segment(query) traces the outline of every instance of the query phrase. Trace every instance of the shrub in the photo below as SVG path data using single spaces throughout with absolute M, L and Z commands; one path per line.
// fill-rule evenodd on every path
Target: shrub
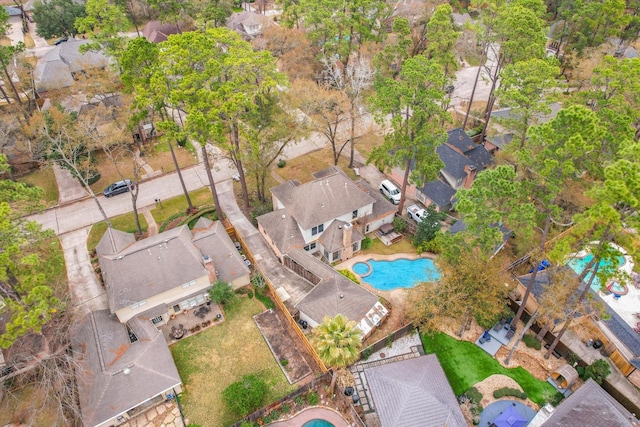
M 259 301 L 264 305 L 266 309 L 273 309 L 275 308 L 275 304 L 271 299 L 271 298 L 264 294 L 264 290 L 256 287 L 255 290 L 255 298 Z
M 435 234 L 435 237 L 431 240 L 422 242 L 417 248 L 418 253 L 426 252 L 430 252 L 436 254 L 440 254 L 445 246 L 446 235 L 440 231 Z
M 294 403 L 298 406 L 302 406 L 304 403 L 305 402 L 303 396 L 298 396 L 294 399 Z
M 598 359 L 584 369 L 583 373 L 580 375 L 582 379 L 586 381 L 587 379 L 591 378 L 599 384 L 602 384 L 603 380 L 611 373 L 611 368 L 609 364 L 606 360 L 602 359 Z
M 184 137 L 177 140 L 178 147 L 179 146 L 183 148 L 186 146 L 188 141 L 186 137 Z
M 406 230 L 407 226 L 406 220 L 400 217 L 396 216 L 393 221 L 393 226 L 394 228 L 398 233 L 402 233 Z
M 254 298 L 253 297 L 253 291 L 249 290 L 247 290 L 247 297 L 250 299 Z
M 571 351 L 569 351 L 566 357 L 567 363 L 573 366 L 581 361 L 580 357 L 575 353 Z
M 363 250 L 370 249 L 373 243 L 373 241 L 371 238 L 367 237 L 365 237 L 361 244 L 361 249 Z
M 432 203 L 426 209 L 427 215 L 419 224 L 415 235 L 413 241 L 414 246 L 419 247 L 423 245 L 424 243 L 429 242 L 435 239 L 441 227 L 440 221 L 445 218 L 445 214 L 437 211 Z
M 309 405 L 313 406 L 317 405 L 319 401 L 319 397 L 317 393 L 312 391 L 308 393 L 306 397 L 306 400 Z
M 282 359 L 281 358 L 280 363 L 283 367 L 286 367 L 288 364 L 288 360 L 286 359 Z
M 225 304 L 232 300 L 235 294 L 232 288 L 226 283 L 220 280 L 216 280 L 212 287 L 208 291 L 211 301 L 217 304 Z
M 479 392 L 477 388 L 473 387 L 471 387 L 465 394 L 469 399 L 472 403 L 476 403 L 476 404 L 480 403 L 483 397 L 483 395 Z
M 493 394 L 494 398 L 499 398 L 507 396 L 511 396 L 522 399 L 527 399 L 527 394 L 516 389 L 507 387 L 503 387 L 494 391 Z
M 367 360 L 371 355 L 372 354 L 372 350 L 371 347 L 367 347 L 362 351 L 361 356 L 363 360 Z
M 284 413 L 286 414 L 290 412 L 291 408 L 292 407 L 288 404 L 283 404 L 281 408 L 282 413 Z
M 285 167 L 286 163 L 286 161 L 282 159 L 280 159 L 277 164 L 278 169 L 279 168 L 281 168 Z
M 525 334 L 522 339 L 526 346 L 530 348 L 535 348 L 533 349 L 540 350 L 541 348 L 541 342 L 534 336 L 529 334 Z
M 336 270 L 345 277 L 354 282 L 355 283 L 359 284 L 360 283 L 357 277 L 352 271 L 345 269 Z
M 226 388 L 222 393 L 222 397 L 226 404 L 235 412 L 243 416 L 248 414 L 261 406 L 268 392 L 268 385 L 254 374 L 243 376 L 241 380 L 233 383 Z

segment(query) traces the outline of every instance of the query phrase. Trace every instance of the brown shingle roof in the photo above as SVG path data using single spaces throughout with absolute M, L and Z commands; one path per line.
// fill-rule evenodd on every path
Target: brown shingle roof
M 467 425 L 456 399 L 436 356 L 433 354 L 368 368 L 364 371 L 373 400 L 376 411 L 383 427 L 466 427 Z
M 290 247 L 297 248 L 302 248 L 305 244 L 304 239 L 297 224 L 288 209 L 280 209 L 257 217 L 257 221 L 278 249 L 284 254 Z
M 602 426 L 635 427 L 639 425 L 635 417 L 617 401 L 605 391 L 592 379 L 588 379 L 585 384 L 563 401 L 542 425 L 548 427 Z
M 333 173 L 307 183 L 296 186 L 289 182 L 280 185 L 271 189 L 272 194 L 289 210 L 299 225 L 304 229 L 309 229 L 319 224 L 327 222 L 375 202 L 373 198 L 364 192 L 348 177 L 339 169 L 335 168 Z
M 109 315 L 108 310 L 100 310 L 88 314 L 76 323 L 71 335 L 74 354 L 78 364 L 76 371 L 79 397 L 83 424 L 87 426 L 95 426 L 135 407 L 143 402 L 180 384 L 181 380 L 163 336 L 150 322 L 134 318 L 130 320 L 129 326 L 138 338 L 137 342 L 131 343 L 126 327 Z

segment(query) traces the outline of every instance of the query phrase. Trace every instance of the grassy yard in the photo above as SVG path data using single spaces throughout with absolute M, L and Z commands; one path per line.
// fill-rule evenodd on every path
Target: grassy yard
M 256 374 L 270 385 L 270 392 L 265 403 L 275 400 L 293 391 L 295 387 L 289 384 L 272 355 L 253 320 L 253 316 L 263 311 L 264 307 L 257 300 L 244 297 L 235 300 L 230 307 L 225 307 L 226 321 L 199 334 L 174 344 L 170 349 L 185 387 L 181 400 L 183 410 L 190 423 L 208 427 L 229 426 L 241 417 L 229 411 L 221 399 L 221 393 L 227 386 L 248 374 Z
M 286 166 L 282 168 L 275 168 L 276 172 L 286 181 L 296 179 L 303 183 L 309 182 L 313 180 L 312 173 L 316 172 L 333 165 L 333 158 L 331 148 L 327 148 L 312 152 L 300 157 L 287 161 Z M 355 174 L 352 170 L 347 168 L 348 164 L 348 158 L 341 155 L 338 166 L 352 179 L 356 178 Z
M 67 424 L 60 414 L 56 410 L 55 406 L 46 400 L 43 393 L 33 387 L 26 387 L 8 392 L 0 404 L 0 426 L 8 425 L 12 423 L 25 425 L 44 426 L 63 426 Z
M 170 152 L 169 145 L 165 140 L 157 143 L 151 148 L 145 148 L 145 155 L 143 158 L 152 166 L 154 170 L 160 170 L 165 173 L 174 171 L 175 167 Z M 193 151 L 193 148 L 189 145 L 183 148 L 174 143 L 173 144 L 174 152 L 179 165 L 182 168 L 188 167 L 197 164 L 197 157 Z
M 373 238 L 373 242 L 371 248 L 365 250 L 361 250 L 360 254 L 370 254 L 389 255 L 399 253 L 415 253 L 416 249 L 409 240 L 406 239 L 406 238 L 390 246 L 386 246 L 382 241 L 377 238 Z
M 356 140 L 355 148 L 366 160 L 370 154 L 373 148 L 377 146 L 382 144 L 384 137 L 381 133 L 377 133 L 371 130 Z
M 455 394 L 458 395 L 462 394 L 475 384 L 494 374 L 502 374 L 514 379 L 533 402 L 541 405 L 554 399 L 556 391 L 551 385 L 544 381 L 537 379 L 522 367 L 506 368 L 500 365 L 495 359 L 471 342 L 465 341 L 459 341 L 443 333 L 438 333 L 432 336 L 422 335 L 423 347 L 427 353 L 435 353 Z
M 158 206 L 151 210 L 151 212 L 156 222 L 160 225 L 173 216 L 180 213 L 185 213 L 188 207 L 184 194 L 176 197 L 162 201 L 161 206 Z M 192 203 L 196 207 L 200 207 L 206 205 L 212 205 L 213 203 L 211 192 L 208 187 L 203 188 L 189 193 Z
M 56 181 L 52 167 L 48 166 L 37 170 L 23 177 L 17 179 L 18 181 L 42 188 L 44 192 L 43 197 L 43 202 L 46 207 L 48 207 L 56 205 L 58 200 L 58 190 Z
M 133 233 L 137 231 L 135 220 L 133 213 L 129 213 L 114 217 L 110 219 L 112 225 L 115 229 L 127 232 Z M 103 221 L 93 225 L 88 237 L 87 246 L 88 251 L 92 251 L 96 246 L 107 229 L 107 224 Z M 148 225 L 143 215 L 138 214 L 143 231 L 147 229 Z

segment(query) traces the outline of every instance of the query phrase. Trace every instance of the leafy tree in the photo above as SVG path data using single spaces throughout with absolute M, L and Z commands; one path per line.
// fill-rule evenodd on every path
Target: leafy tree
M 524 186 L 518 180 L 514 167 L 502 165 L 492 169 L 487 169 L 478 174 L 470 189 L 459 189 L 456 194 L 456 209 L 468 227 L 463 234 L 465 238 L 471 237 L 477 246 L 490 256 L 503 239 L 503 234 L 498 225 L 502 225 L 512 230 L 517 230 L 519 237 L 526 241 L 531 238 L 536 212 L 534 205 L 528 200 Z
M 604 359 L 597 359 L 592 363 L 585 368 L 584 367 L 584 372 L 581 378 L 586 381 L 591 378 L 599 384 L 601 385 L 604 380 L 611 372 L 611 367 L 609 363 Z
M 304 20 L 308 36 L 312 43 L 320 45 L 325 56 L 338 57 L 346 66 L 351 58 L 351 54 L 358 51 L 361 45 L 368 41 L 381 42 L 386 34 L 381 27 L 383 23 L 390 14 L 391 9 L 388 3 L 382 0 L 354 0 L 347 3 L 337 0 L 327 0 L 320 2 L 312 0 L 300 0 L 299 5 L 296 9 L 296 15 Z M 284 6 L 290 6 L 294 4 L 286 2 Z
M 301 79 L 310 81 L 314 79 L 321 68 L 315 57 L 318 53 L 318 47 L 310 44 L 303 31 L 299 29 L 291 29 L 276 25 L 272 25 L 266 28 L 262 36 L 253 40 L 252 43 L 257 50 L 269 50 L 278 60 L 278 66 L 279 70 L 286 74 L 291 82 Z
M 131 118 L 131 126 L 137 126 L 151 115 L 151 122 L 157 113 L 169 121 L 170 114 L 166 98 L 151 88 L 151 80 L 158 66 L 158 45 L 148 42 L 144 37 L 138 37 L 128 43 L 120 58 L 121 74 L 121 80 L 125 87 L 125 93 L 135 92 L 135 96 L 131 108 L 134 112 Z M 194 212 L 195 210 L 183 178 L 181 169 L 176 157 L 171 139 L 175 137 L 174 132 L 166 132 L 160 137 L 166 139 L 188 206 L 188 212 Z M 171 117 L 171 122 L 175 125 L 175 121 Z M 171 126 L 170 130 L 175 128 L 176 126 Z
M 183 0 L 146 0 L 152 10 L 158 14 L 161 22 L 170 22 L 176 25 L 180 30 L 180 22 L 182 18 L 192 16 L 194 8 L 194 2 Z M 217 4 L 218 2 L 214 0 L 209 3 Z
M 223 281 L 218 279 L 212 286 L 208 291 L 211 301 L 217 304 L 225 304 L 232 300 L 235 295 L 232 288 L 228 284 Z
M 76 35 L 76 30 L 74 26 L 76 19 L 85 17 L 85 8 L 83 3 L 79 3 L 73 0 L 51 0 L 47 2 L 42 0 L 35 2 L 33 12 L 33 19 L 36 24 L 36 34 L 47 39 L 64 36 L 71 37 Z
M 404 169 L 400 201 L 398 207 L 398 212 L 402 212 L 406 195 L 406 188 L 410 179 L 417 184 L 436 179 L 443 165 L 436 151 L 437 147 L 445 142 L 447 135 L 443 128 L 443 124 L 450 117 L 444 109 L 446 95 L 444 88 L 447 79 L 438 63 L 423 56 L 416 56 L 402 62 L 402 69 L 397 79 L 381 76 L 374 84 L 375 94 L 371 100 L 378 122 L 384 122 L 388 114 L 392 115 L 391 122 L 392 132 L 385 135 L 384 142 L 373 149 L 366 162 L 372 162 L 382 169 L 387 168 L 400 167 Z
M 64 308 L 63 297 L 58 281 L 64 268 L 64 262 L 60 248 L 56 243 L 53 234 L 49 231 L 42 231 L 38 224 L 22 220 L 19 215 L 26 212 L 22 209 L 34 207 L 41 198 L 42 189 L 34 188 L 9 180 L 2 180 L 0 187 L 2 198 L 0 205 L 0 286 L 0 310 L 6 313 L 5 319 L 6 323 L 4 332 L 0 337 L 0 348 L 8 348 L 20 337 L 30 332 L 40 333 L 43 327 Z M 0 154 L 0 171 L 7 171 L 9 167 L 5 156 Z
M 106 49 L 107 53 L 117 59 L 123 51 L 128 39 L 123 33 L 129 30 L 130 26 L 130 22 L 124 7 L 106 0 L 86 0 L 85 7 L 86 16 L 80 17 L 76 20 L 74 25 L 79 33 L 88 33 L 95 42 L 82 48 L 89 50 L 98 50 L 102 48 Z
M 197 12 L 195 13 L 196 25 L 200 30 L 204 31 L 208 28 L 224 26 L 226 21 L 233 12 L 233 2 L 230 0 L 209 0 L 201 3 L 197 8 Z
M 451 7 L 448 3 L 444 3 L 437 6 L 433 14 L 426 25 L 425 37 L 427 44 L 424 52 L 428 58 L 437 60 L 442 66 L 447 76 L 449 76 L 457 70 L 459 63 L 456 57 L 455 50 L 455 45 L 461 33 L 458 31 L 453 19 L 453 12 Z
M 277 71 L 275 60 L 268 51 L 255 52 L 249 43 L 242 40 L 238 34 L 227 28 L 214 28 L 202 33 L 194 32 L 172 36 L 160 46 L 158 69 L 152 80 L 152 87 L 169 100 L 169 104 L 178 106 L 188 114 L 183 132 L 198 141 L 203 149 L 205 164 L 210 175 L 205 147 L 208 142 L 213 142 L 220 146 L 237 168 L 242 186 L 245 212 L 249 211 L 249 196 L 244 171 L 240 135 L 240 126 L 245 116 L 256 110 L 256 103 L 278 84 L 287 84 L 284 76 Z M 210 183 L 216 206 L 221 213 L 212 177 Z
M 348 101 L 348 110 L 350 129 L 348 142 L 350 146 L 349 163 L 348 167 L 352 168 L 354 164 L 355 141 L 356 137 L 355 132 L 356 126 L 356 122 L 360 115 L 360 105 L 364 93 L 371 85 L 374 75 L 374 71 L 366 59 L 361 56 L 350 61 L 346 67 L 339 67 L 336 61 L 330 62 L 324 57 L 323 63 L 330 79 L 330 86 L 342 92 Z M 334 153 L 334 160 L 337 165 L 337 157 L 340 153 Z
M 441 221 L 445 219 L 446 213 L 438 212 L 433 204 L 426 207 L 426 215 L 418 225 L 416 233 L 413 240 L 413 245 L 417 247 L 422 246 L 425 242 L 429 242 L 434 239 L 441 228 Z
M 250 413 L 262 405 L 269 389 L 268 384 L 255 375 L 244 375 L 241 380 L 233 383 L 226 388 L 222 393 L 222 397 L 225 403 L 237 414 L 244 416 Z
M 498 121 L 514 132 L 521 148 L 524 146 L 529 127 L 537 123 L 541 115 L 551 113 L 549 105 L 554 99 L 546 93 L 556 85 L 555 79 L 559 71 L 556 60 L 534 58 L 529 60 L 519 62 L 506 66 L 500 76 L 500 87 L 495 91 L 502 107 L 511 107 L 511 113 L 509 117 L 502 118 Z
M 410 290 L 409 297 L 411 303 L 407 311 L 407 316 L 424 331 L 436 331 L 441 322 L 457 322 L 460 326 L 458 334 L 461 335 L 468 322 L 475 318 L 482 327 L 490 327 L 492 321 L 504 310 L 505 299 L 513 285 L 511 277 L 505 270 L 504 266 L 497 258 L 491 259 L 480 251 L 470 245 L 456 244 L 452 242 L 436 261 L 442 277 L 435 283 L 421 283 Z
M 311 338 L 311 341 L 320 359 L 327 365 L 334 369 L 347 367 L 359 359 L 359 351 L 362 344 L 362 332 L 357 327 L 357 323 L 349 320 L 341 313 L 332 318 L 327 316 L 323 319 L 323 323 L 316 327 Z M 333 393 L 337 376 L 334 371 L 330 387 L 331 393 Z

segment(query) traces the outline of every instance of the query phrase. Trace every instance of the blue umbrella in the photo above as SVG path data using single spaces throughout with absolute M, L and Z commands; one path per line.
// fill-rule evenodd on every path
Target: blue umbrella
M 510 406 L 501 413 L 493 422 L 497 427 L 524 427 L 528 424 L 528 420 L 519 413 L 514 406 Z

